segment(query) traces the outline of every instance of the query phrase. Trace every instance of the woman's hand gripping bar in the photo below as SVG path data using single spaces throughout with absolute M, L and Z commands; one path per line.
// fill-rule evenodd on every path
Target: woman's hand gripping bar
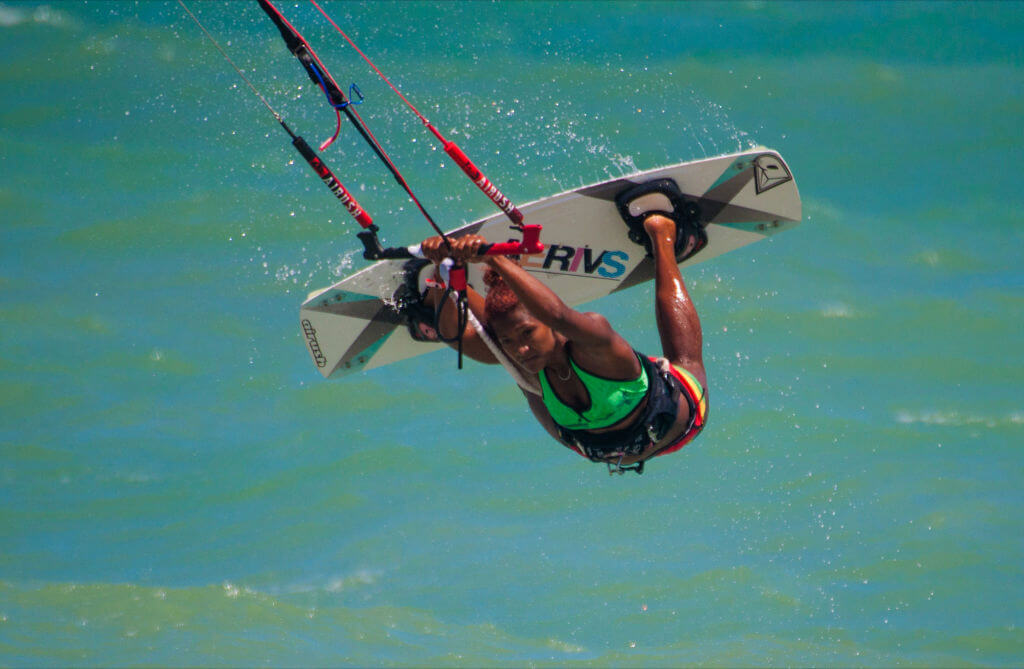
M 524 224 L 522 228 L 523 237 L 521 241 L 485 244 L 480 247 L 479 255 L 528 255 L 542 253 L 545 247 L 540 241 L 541 225 Z M 368 260 L 424 258 L 420 244 L 406 247 L 383 247 L 377 236 L 378 229 L 374 224 L 357 235 L 364 245 L 364 252 L 363 257 Z

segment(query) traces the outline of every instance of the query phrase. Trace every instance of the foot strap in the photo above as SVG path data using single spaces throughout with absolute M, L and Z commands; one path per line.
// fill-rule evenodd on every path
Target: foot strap
M 644 228 L 643 222 L 649 215 L 657 213 L 672 219 L 676 224 L 676 262 L 679 263 L 692 256 L 707 245 L 706 222 L 702 221 L 700 208 L 695 201 L 685 199 L 673 179 L 658 179 L 633 186 L 623 191 L 616 196 L 615 200 L 618 211 L 629 228 L 629 236 L 630 240 L 646 248 L 648 256 L 653 257 L 650 238 Z

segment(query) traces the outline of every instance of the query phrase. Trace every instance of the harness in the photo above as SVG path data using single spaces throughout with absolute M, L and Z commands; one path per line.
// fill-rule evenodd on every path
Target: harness
M 584 430 L 572 430 L 558 425 L 559 436 L 562 440 L 593 462 L 603 462 L 608 465 L 610 474 L 632 471 L 642 475 L 644 460 L 632 466 L 624 466 L 620 463 L 625 457 L 639 455 L 651 445 L 663 439 L 678 417 L 678 401 L 681 394 L 685 397 L 689 406 L 690 419 L 683 437 L 693 431 L 697 415 L 697 408 L 689 392 L 684 392 L 677 379 L 668 371 L 661 370 L 647 357 L 641 354 L 639 357 L 651 381 L 646 398 L 647 403 L 641 415 L 627 428 L 607 432 L 595 433 Z M 619 463 L 613 463 L 607 458 L 619 455 Z M 661 449 L 650 456 L 655 457 Z

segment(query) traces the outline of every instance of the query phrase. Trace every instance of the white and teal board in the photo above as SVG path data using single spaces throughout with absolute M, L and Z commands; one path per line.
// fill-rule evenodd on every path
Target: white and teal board
M 749 151 L 664 167 L 554 195 L 519 207 L 527 223 L 543 225 L 541 240 L 546 246 L 544 253 L 523 258 L 523 266 L 571 305 L 578 305 L 653 279 L 653 262 L 642 247 L 628 240 L 628 230 L 615 207 L 614 196 L 630 186 L 656 179 L 673 178 L 686 198 L 698 201 L 702 219 L 707 221 L 708 246 L 680 266 L 693 266 L 799 224 L 802 204 L 791 171 L 777 152 L 761 147 Z M 402 261 L 388 260 L 376 263 L 327 288 L 311 293 L 300 309 L 301 328 L 312 359 L 323 376 L 332 377 L 378 367 L 441 348 L 440 344 L 413 341 L 391 298 L 402 282 Z M 509 222 L 503 214 L 497 214 L 450 232 L 454 237 L 477 232 L 493 242 L 510 240 Z M 480 265 L 469 266 L 469 283 L 482 287 Z

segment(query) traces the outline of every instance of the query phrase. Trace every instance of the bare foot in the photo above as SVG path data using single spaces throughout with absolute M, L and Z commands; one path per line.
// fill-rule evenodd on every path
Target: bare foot
M 652 214 L 644 220 L 644 227 L 652 242 L 652 249 L 656 254 L 658 250 L 665 249 L 668 253 L 674 257 L 675 253 L 676 231 L 676 223 L 671 219 L 660 214 Z

